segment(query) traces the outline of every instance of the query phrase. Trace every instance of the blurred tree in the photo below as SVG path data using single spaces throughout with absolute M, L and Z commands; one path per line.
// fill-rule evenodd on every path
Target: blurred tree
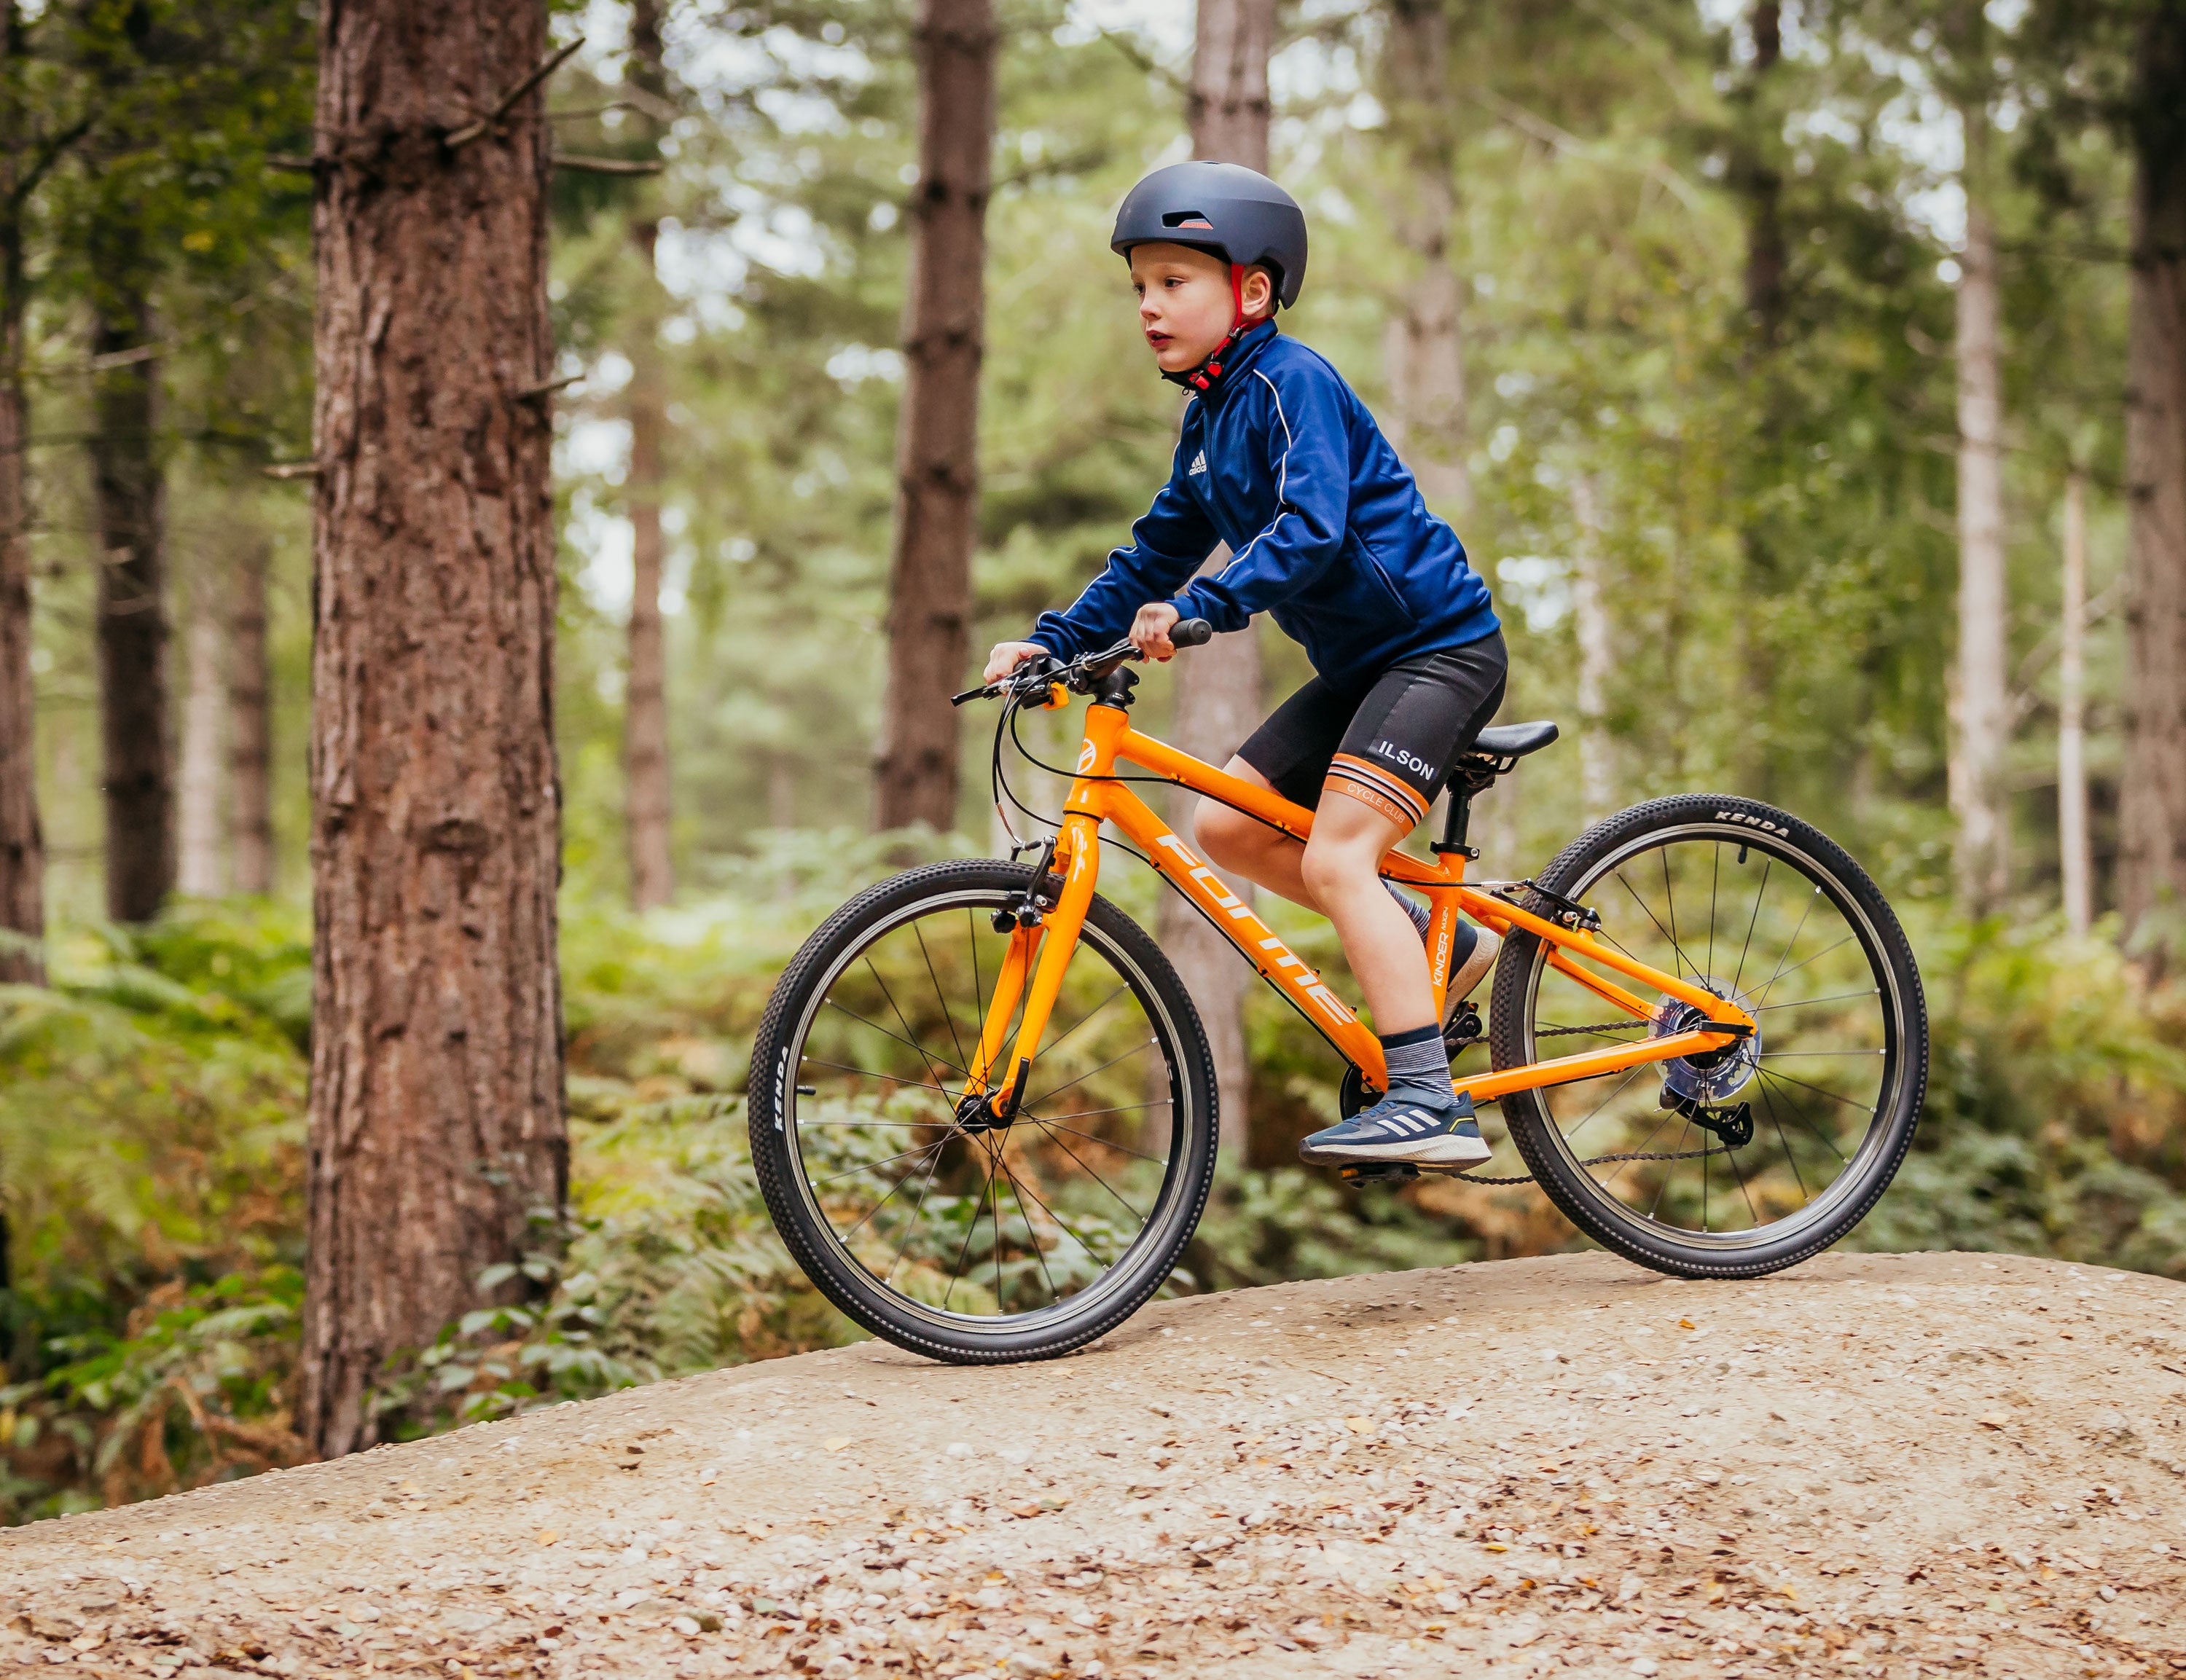
M 2174 923 L 2169 942 L 2183 945 L 2175 925 L 2186 902 L 2186 7 L 2175 0 L 2142 0 L 2130 38 L 2132 78 L 2122 115 L 2133 161 L 2131 205 L 2130 367 L 2127 423 L 2127 503 L 2131 512 L 2128 684 L 2119 896 L 2129 932 L 2161 911 Z
M 632 530 L 633 582 L 629 621 L 625 720 L 626 815 L 632 904 L 641 910 L 669 902 L 675 890 L 670 844 L 671 785 L 664 652 L 660 602 L 664 558 L 662 445 L 667 431 L 665 385 L 659 336 L 665 309 L 655 265 L 660 225 L 656 193 L 647 187 L 628 232 L 640 266 L 636 300 L 630 312 L 629 356 L 631 372 L 625 395 L 631 436 L 625 495 Z M 629 67 L 625 78 L 641 143 L 658 160 L 660 137 L 675 115 L 664 54 L 662 0 L 631 0 Z
M 245 536 L 236 554 L 225 641 L 227 685 L 227 808 L 231 884 L 237 892 L 255 894 L 271 893 L 275 883 L 272 784 L 272 679 L 267 644 L 267 583 L 271 563 L 270 544 L 262 537 Z
M 323 14 L 318 86 L 316 582 L 312 748 L 314 916 L 307 1285 L 299 1431 L 321 1456 L 339 1456 L 374 1440 L 373 1392 L 390 1358 L 429 1344 L 446 1323 L 509 1289 L 481 1275 L 521 1262 L 537 1220 L 558 1218 L 567 1182 L 556 908 L 560 807 L 552 710 L 556 585 L 551 524 L 546 193 L 551 149 L 538 86 L 548 70 L 546 1 L 474 9 L 418 0 L 357 0 Z
M 1449 0 L 1387 0 L 1382 70 L 1395 156 L 1387 189 L 1394 201 L 1393 227 L 1410 260 L 1388 316 L 1382 364 L 1390 396 L 1383 428 L 1411 469 L 1428 504 L 1458 519 L 1471 511 L 1460 283 L 1451 251 L 1458 154 L 1457 98 L 1449 76 L 1452 30 Z
M 971 570 L 978 496 L 978 408 L 984 342 L 985 233 L 995 130 L 997 34 L 991 0 L 921 0 L 913 42 L 919 76 L 919 162 L 910 206 L 911 253 L 903 335 L 905 374 L 897 442 L 898 494 L 888 589 L 888 672 L 876 768 L 876 820 L 883 829 L 922 822 L 942 831 L 957 816 L 960 733 L 949 696 L 966 669 L 972 610 Z

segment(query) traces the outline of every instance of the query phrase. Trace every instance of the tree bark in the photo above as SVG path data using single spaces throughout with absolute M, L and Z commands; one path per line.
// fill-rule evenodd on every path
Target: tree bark
M 540 92 L 527 92 L 497 126 L 461 147 L 446 140 L 535 70 L 547 47 L 545 0 L 473 8 L 411 0 L 341 0 L 322 9 L 317 108 L 314 699 L 311 754 L 315 938 L 307 1265 L 299 1431 L 322 1457 L 369 1445 L 378 1428 L 373 1392 L 385 1369 L 467 1310 L 523 1285 L 482 1290 L 481 1269 L 518 1258 L 561 1209 L 567 1179 L 555 900 L 560 798 L 552 729 L 555 592 L 547 405 L 532 395 L 552 365 L 546 285 L 548 144 Z
M 1615 744 L 1608 731 L 1606 693 L 1614 663 L 1613 636 L 1610 621 L 1603 546 L 1603 525 L 1596 484 L 1591 475 L 1582 473 L 1572 479 L 1572 499 L 1578 540 L 1573 554 L 1573 621 L 1578 652 L 1576 702 L 1580 727 L 1581 789 L 1586 821 L 1591 823 L 1611 814 L 1615 802 Z
M 667 903 L 674 893 L 674 875 L 670 844 L 671 785 L 660 591 L 664 558 L 662 524 L 663 440 L 666 431 L 664 363 L 658 344 L 662 312 L 654 261 L 659 222 L 648 203 L 647 212 L 631 219 L 629 233 L 641 265 L 638 308 L 633 311 L 628 407 L 632 440 L 625 496 L 633 531 L 633 591 L 629 619 L 625 721 L 627 836 L 632 903 L 640 911 Z M 653 101 L 665 103 L 667 89 L 659 0 L 632 0 L 631 31 L 631 80 Z M 637 115 L 657 148 L 661 125 L 653 111 Z M 637 189 L 650 197 L 649 183 Z
M 978 381 L 984 351 L 984 218 L 990 189 L 997 36 L 991 0 L 920 0 L 916 40 L 920 92 L 920 177 L 911 197 L 911 278 L 903 328 L 906 373 L 897 436 L 898 490 L 889 582 L 888 669 L 876 771 L 876 819 L 883 829 L 922 822 L 942 832 L 956 825 L 961 742 L 949 692 L 959 686 L 967 662 L 972 610 L 971 562 L 977 535 Z
M 1779 0 L 1758 0 L 1749 19 L 1755 59 L 1742 94 L 1744 120 L 1733 165 L 1734 179 L 1746 203 L 1747 247 L 1744 280 L 1746 309 L 1756 346 L 1764 350 L 1775 345 L 1782 334 L 1787 252 L 1781 221 L 1781 112 L 1771 97 L 1771 74 L 1781 59 L 1781 23 Z
M 91 453 L 95 523 L 98 541 L 98 637 L 108 916 L 119 923 L 150 921 L 177 882 L 173 755 L 168 703 L 169 630 L 165 593 L 164 472 L 157 448 L 158 359 L 149 358 L 109 367 L 94 375 Z M 143 229 L 126 208 L 111 211 L 92 234 L 92 253 L 98 271 L 92 351 L 101 357 L 144 346 L 154 336 Z
M 2087 933 L 2092 920 L 2092 871 L 2088 786 L 2084 759 L 2084 642 L 2087 593 L 2086 473 L 2076 466 L 2068 480 L 2064 514 L 2064 541 L 2060 663 L 2060 714 L 2058 736 L 2059 824 L 2062 902 L 2068 929 L 2077 936 Z
M 228 799 L 231 876 L 234 891 L 253 894 L 272 893 L 276 882 L 272 819 L 270 675 L 267 649 L 267 576 L 271 554 L 263 539 L 255 539 L 238 555 L 233 581 L 233 603 L 227 629 Z
M 223 671 L 225 655 L 222 610 L 215 599 L 217 588 L 210 564 L 201 564 L 192 580 L 186 638 L 187 668 L 177 772 L 178 815 L 177 888 L 185 894 L 211 897 L 226 891 L 223 850 L 222 753 L 227 691 Z
M 43 976 L 36 942 L 42 940 L 43 846 L 36 789 L 28 483 L 26 471 L 27 405 L 24 372 L 25 287 L 21 210 L 16 200 L 21 110 L 3 84 L 0 88 L 0 933 L 14 937 L 0 943 L 0 983 L 37 983 Z M 0 70 L 13 70 L 5 61 L 14 33 L 14 8 L 0 6 Z
M 1462 515 L 1471 507 L 1460 281 L 1450 259 L 1457 143 L 1447 70 L 1450 32 L 1448 10 L 1441 0 L 1390 0 L 1383 77 L 1390 100 L 1389 122 L 1400 153 L 1394 221 L 1397 238 L 1410 255 L 1413 272 L 1390 312 L 1384 333 L 1385 372 L 1390 397 L 1387 430 L 1430 505 Z
M 1266 71 L 1275 36 L 1275 0 L 1200 0 L 1197 18 L 1195 53 L 1187 104 L 1195 158 L 1241 164 L 1264 172 L 1268 165 L 1270 104 Z M 1161 943 L 1195 1001 L 1208 1034 L 1217 1077 L 1220 1146 L 1234 1153 L 1248 1152 L 1258 1165 L 1279 1145 L 1275 1139 L 1250 1151 L 1250 1071 L 1242 1025 L 1243 995 L 1254 976 L 1226 941 L 1179 897 L 1165 894 L 1157 924 Z M 1263 681 L 1256 627 L 1248 627 L 1178 658 L 1172 741 L 1180 749 L 1219 765 L 1233 753 L 1260 718 Z M 1173 800 L 1173 820 L 1184 827 L 1195 801 Z M 1221 547 L 1208 563 L 1210 569 L 1227 563 L 1228 550 Z M 1231 883 L 1249 898 L 1250 888 Z
M 2118 895 L 2128 938 L 2158 910 L 2176 919 L 2186 898 L 2186 14 L 2176 7 L 2150 7 L 2142 27 L 2129 126 L 2133 152 L 2127 446 L 2129 512 L 2127 692 Z
M 1964 110 L 1967 137 L 1967 228 L 1957 294 L 1958 521 L 1960 549 L 1958 592 L 1958 648 L 1953 677 L 1954 737 L 1947 770 L 1949 801 L 1957 826 L 1956 879 L 1960 910 L 1974 917 L 1998 908 L 2009 888 L 2009 824 L 2004 772 L 2009 734 L 2007 613 L 2002 480 L 2000 299 L 1994 232 L 1983 190 L 1986 117 L 1978 105 Z

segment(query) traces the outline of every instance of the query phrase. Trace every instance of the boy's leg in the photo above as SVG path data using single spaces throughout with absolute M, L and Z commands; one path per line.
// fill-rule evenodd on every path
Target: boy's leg
M 1381 859 L 1409 832 L 1410 825 L 1351 798 L 1324 798 L 1317 812 L 1311 842 L 1299 849 L 1299 871 L 1310 902 L 1334 923 L 1380 1033 L 1386 1038 L 1437 1024 L 1427 954 L 1410 917 L 1386 888 L 1378 874 Z

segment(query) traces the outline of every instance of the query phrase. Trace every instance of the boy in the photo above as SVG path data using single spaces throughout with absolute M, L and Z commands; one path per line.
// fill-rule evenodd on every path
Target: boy
M 1330 917 L 1365 994 L 1387 1054 L 1390 1086 L 1381 1101 L 1300 1145 L 1306 1162 L 1393 1161 L 1460 1169 L 1488 1158 L 1469 1100 L 1455 1092 L 1423 944 L 1427 911 L 1379 879 L 1378 860 L 1422 819 L 1456 759 L 1492 718 L 1504 693 L 1507 656 L 1487 591 L 1449 527 L 1434 516 L 1364 406 L 1326 360 L 1276 330 L 1275 309 L 1297 302 L 1308 256 L 1304 216 L 1290 196 L 1267 177 L 1238 165 L 1194 161 L 1153 171 L 1123 202 L 1111 246 L 1129 260 L 1142 327 L 1163 377 L 1192 390 L 1169 482 L 1101 573 L 1067 611 L 1042 614 L 1029 640 L 998 644 L 984 671 L 991 683 L 1030 657 L 1070 658 L 1124 633 L 1147 658 L 1171 658 L 1170 628 L 1184 618 L 1206 618 L 1219 632 L 1242 632 L 1261 610 L 1306 648 L 1317 674 L 1243 743 L 1226 769 L 1317 811 L 1310 843 L 1303 844 L 1214 801 L 1202 801 L 1194 825 L 1198 844 L 1216 864 Z M 1448 997 L 1461 1002 L 1492 966 L 1499 941 L 1487 931 L 1460 922 Z M 1234 556 L 1218 574 L 1193 578 L 1219 540 Z

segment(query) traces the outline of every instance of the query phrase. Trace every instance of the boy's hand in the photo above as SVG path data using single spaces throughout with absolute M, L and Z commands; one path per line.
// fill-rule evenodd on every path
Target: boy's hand
M 1020 664 L 1028 659 L 1046 657 L 1050 651 L 1043 646 L 1026 641 L 1005 641 L 996 644 L 991 651 L 983 675 L 983 683 L 990 685 L 1003 680 Z
M 1150 602 L 1140 608 L 1129 633 L 1130 641 L 1146 658 L 1164 662 L 1173 658 L 1176 651 L 1169 636 L 1169 630 L 1180 621 L 1180 613 L 1171 602 Z

